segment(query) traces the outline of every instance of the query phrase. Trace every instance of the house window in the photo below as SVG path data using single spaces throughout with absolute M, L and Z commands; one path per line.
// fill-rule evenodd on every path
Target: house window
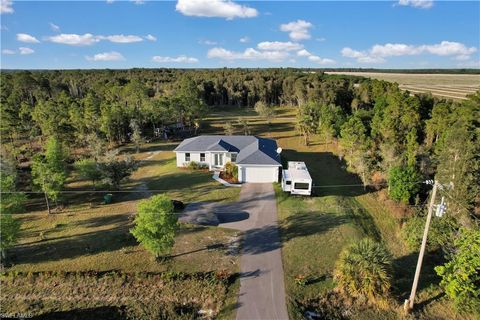
M 200 153 L 200 162 L 205 162 L 205 153 Z
M 188 162 L 190 161 L 190 153 L 185 153 L 185 161 Z
M 237 153 L 231 153 L 231 162 L 236 162 L 237 157 Z
M 309 190 L 310 184 L 308 183 L 295 183 L 294 185 L 294 189 L 303 190 Z

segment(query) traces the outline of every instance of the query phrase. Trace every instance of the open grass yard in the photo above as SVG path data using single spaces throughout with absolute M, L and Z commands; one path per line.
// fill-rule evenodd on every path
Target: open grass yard
M 155 193 L 167 193 L 170 197 L 186 202 L 203 200 L 218 201 L 234 201 L 238 196 L 239 188 L 226 188 L 213 180 L 210 173 L 189 171 L 176 168 L 172 144 L 157 143 L 146 146 L 134 157 L 141 162 L 139 168 L 121 188 L 123 192 L 113 193 L 113 203 L 103 205 L 103 196 L 106 192 L 84 192 L 93 189 L 90 182 L 71 177 L 66 190 L 73 193 L 64 193 L 62 201 L 66 206 L 48 216 L 42 196 L 33 197 L 27 206 L 28 212 L 18 215 L 23 224 L 19 244 L 9 252 L 9 258 L 6 270 L 11 276 L 2 279 L 2 312 L 17 312 L 16 306 L 22 306 L 21 311 L 35 315 L 72 310 L 87 319 L 100 314 L 121 318 L 137 314 L 139 319 L 149 319 L 158 315 L 164 318 L 185 314 L 188 319 L 197 315 L 197 311 L 203 308 L 217 314 L 226 303 L 235 304 L 238 282 L 233 277 L 225 282 L 214 282 L 215 275 L 203 275 L 209 272 L 233 275 L 238 271 L 238 258 L 232 246 L 238 238 L 236 232 L 225 229 L 182 224 L 176 239 L 171 258 L 158 263 L 128 232 L 132 227 L 138 201 Z M 148 295 L 152 295 L 152 301 L 136 304 L 131 302 Z M 159 281 L 170 274 L 183 276 Z M 55 297 L 65 297 L 57 306 Z M 76 304 L 75 297 L 78 292 L 82 298 Z M 49 272 L 59 272 L 52 277 L 48 276 Z M 17 295 L 8 294 L 17 290 Z
M 419 74 L 368 72 L 326 72 L 329 74 L 340 74 L 361 76 L 381 80 L 398 83 L 401 89 L 407 90 L 413 93 L 425 93 L 429 92 L 433 95 L 439 97 L 460 100 L 466 99 L 466 96 L 480 90 L 480 75 L 462 74 Z

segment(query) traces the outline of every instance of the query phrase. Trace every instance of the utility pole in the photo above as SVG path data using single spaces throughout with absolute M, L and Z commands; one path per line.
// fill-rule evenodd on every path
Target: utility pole
M 409 299 L 405 300 L 404 307 L 405 312 L 409 313 L 408 312 L 413 309 L 416 292 L 424 255 L 426 246 L 427 238 L 432 216 L 435 201 L 438 185 L 439 185 L 437 181 L 433 181 L 433 189 L 428 209 L 428 213 L 423 236 L 421 247 L 417 264 L 412 288 L 411 293 Z M 427 183 L 432 183 L 432 181 L 427 181 Z

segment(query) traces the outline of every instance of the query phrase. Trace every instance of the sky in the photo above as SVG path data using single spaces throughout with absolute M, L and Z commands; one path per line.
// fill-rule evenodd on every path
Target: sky
M 138 67 L 155 68 L 285 67 L 340 68 L 362 67 L 375 68 L 480 68 L 480 1 L 458 1 L 407 0 L 387 1 L 275 1 L 201 0 L 155 1 L 142 0 L 72 1 L 22 1 L 0 0 L 1 48 L 1 69 L 75 69 L 110 68 L 114 69 Z

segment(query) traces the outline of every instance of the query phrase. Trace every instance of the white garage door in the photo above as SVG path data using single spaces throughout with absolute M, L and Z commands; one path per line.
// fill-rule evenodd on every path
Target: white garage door
M 252 183 L 270 183 L 278 181 L 278 176 L 277 167 L 244 167 L 245 177 L 244 181 Z

